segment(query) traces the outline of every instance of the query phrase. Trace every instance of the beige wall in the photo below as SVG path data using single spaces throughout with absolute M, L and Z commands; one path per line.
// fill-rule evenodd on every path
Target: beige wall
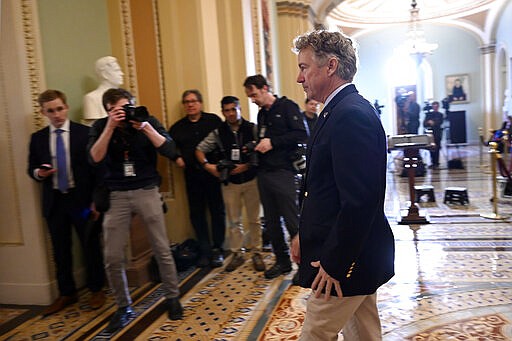
M 52 267 L 44 224 L 41 217 L 38 186 L 26 174 L 27 151 L 30 134 L 39 126 L 44 124 L 37 110 L 35 99 L 40 89 L 45 86 L 39 38 L 37 10 L 33 1 L 5 0 L 1 2 L 1 38 L 2 46 L 0 50 L 0 99 L 2 122 L 6 122 L 1 126 L 2 148 L 1 161 L 5 166 L 0 169 L 1 193 L 0 204 L 2 208 L 0 222 L 0 303 L 9 304 L 49 304 L 56 288 L 52 285 Z M 26 6 L 22 13 L 22 5 Z

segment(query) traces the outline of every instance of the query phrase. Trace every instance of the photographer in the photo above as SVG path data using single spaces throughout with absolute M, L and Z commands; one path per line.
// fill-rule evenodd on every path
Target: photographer
M 216 177 L 205 171 L 195 156 L 196 147 L 209 133 L 220 126 L 222 122 L 221 118 L 216 114 L 203 112 L 203 98 L 201 93 L 195 89 L 184 90 L 182 97 L 182 103 L 186 116 L 175 122 L 168 131 L 178 148 L 179 156 L 175 161 L 178 167 L 182 168 L 184 172 L 190 219 L 199 243 L 200 253 L 197 263 L 197 267 L 221 267 L 224 261 L 223 246 L 225 238 L 226 223 L 225 210 L 220 183 Z M 210 161 L 217 161 L 217 150 L 209 155 Z M 209 219 L 207 219 L 207 208 L 209 212 Z
M 261 247 L 261 228 L 259 218 L 260 202 L 256 179 L 257 156 L 254 151 L 255 141 L 257 137 L 257 130 L 255 125 L 241 117 L 239 98 L 232 96 L 224 96 L 221 101 L 221 110 L 225 120 L 220 127 L 212 132 L 198 144 L 195 153 L 198 160 L 208 172 L 217 177 L 226 185 L 221 187 L 226 209 L 228 225 L 228 240 L 231 250 L 234 254 L 232 259 L 225 269 L 229 272 L 233 271 L 245 262 L 244 251 L 249 249 L 253 251 L 252 260 L 255 271 L 264 271 L 265 267 L 261 255 L 257 252 Z M 216 149 L 220 149 L 222 158 L 217 164 L 209 162 L 206 155 Z M 248 230 L 244 231 L 242 220 L 242 205 L 245 206 L 248 220 Z
M 244 82 L 245 93 L 251 101 L 260 107 L 258 114 L 258 135 L 259 141 L 255 149 L 259 154 L 258 186 L 265 217 L 265 227 L 269 234 L 272 244 L 273 251 L 276 257 L 276 261 L 272 267 L 265 271 L 265 278 L 271 279 L 290 272 L 292 268 L 289 252 L 289 247 L 282 227 L 281 218 L 283 218 L 291 239 L 298 233 L 298 207 L 295 169 L 292 162 L 297 150 L 298 144 L 304 143 L 307 138 L 306 130 L 298 104 L 285 97 L 278 97 L 273 94 L 265 77 L 261 75 L 248 76 Z
M 441 126 L 443 122 L 443 114 L 439 110 L 440 102 L 434 101 L 431 105 L 425 107 L 424 109 L 426 112 L 424 120 L 423 125 L 425 129 L 430 129 L 434 137 L 435 147 L 430 150 L 432 165 L 433 169 L 439 169 L 439 152 L 441 148 L 442 130 Z
M 157 152 L 173 160 L 177 157 L 175 143 L 170 138 L 165 129 L 155 117 L 149 115 L 144 107 L 135 108 L 132 101 L 134 97 L 125 89 L 109 89 L 103 95 L 102 103 L 109 116 L 96 121 L 90 131 L 88 149 L 91 163 L 95 165 L 102 164 L 107 170 L 104 182 L 110 191 L 110 208 L 105 214 L 103 223 L 105 267 L 118 308 L 106 329 L 107 332 L 112 333 L 125 326 L 134 315 L 131 303 L 125 269 L 125 248 L 129 237 L 132 214 L 138 214 L 144 221 L 153 252 L 157 260 L 165 294 L 169 318 L 173 320 L 182 319 L 183 312 L 179 299 L 178 279 L 174 260 L 171 253 L 165 225 L 159 186 L 161 179 L 157 169 Z

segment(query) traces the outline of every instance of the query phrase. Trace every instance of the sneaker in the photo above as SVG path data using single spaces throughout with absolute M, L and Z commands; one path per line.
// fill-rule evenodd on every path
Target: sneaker
M 212 267 L 221 267 L 223 264 L 224 258 L 221 250 L 219 249 L 214 249 L 212 252 L 212 256 L 210 262 Z
M 256 271 L 265 271 L 265 265 L 263 261 L 262 256 L 258 253 L 254 253 L 252 257 L 253 266 Z
M 127 306 L 128 307 L 119 308 L 113 316 L 105 330 L 105 332 L 112 334 L 125 326 L 129 323 L 130 319 L 134 317 L 134 313 L 131 307 Z
M 266 279 L 272 279 L 277 277 L 283 274 L 289 273 L 292 269 L 291 262 L 280 264 L 282 263 L 276 262 L 270 269 L 266 270 L 264 274 Z
M 225 269 L 227 272 L 231 272 L 238 268 L 240 266 L 245 262 L 245 259 L 242 253 L 237 252 L 233 254 L 233 257 L 229 264 L 225 267 Z
M 167 299 L 166 303 L 168 311 L 168 316 L 170 320 L 181 320 L 183 317 L 183 309 L 179 300 L 179 298 L 175 297 L 177 298 L 171 298 Z

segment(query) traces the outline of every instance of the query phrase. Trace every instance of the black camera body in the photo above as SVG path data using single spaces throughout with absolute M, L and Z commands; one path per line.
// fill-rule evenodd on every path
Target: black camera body
M 299 143 L 296 148 L 291 157 L 293 169 L 298 174 L 304 174 L 306 170 L 306 155 L 307 145 L 305 144 Z
M 386 107 L 384 105 L 380 105 L 377 99 L 376 99 L 373 105 L 374 105 L 374 106 L 376 110 L 379 115 L 379 117 L 382 113 L 382 108 Z
M 145 106 L 141 106 L 137 107 L 131 104 L 126 104 L 123 106 L 123 110 L 125 113 L 125 121 L 134 121 L 143 122 L 148 120 L 149 116 L 149 112 L 148 112 L 146 107 Z
M 220 174 L 219 178 L 220 182 L 227 184 L 230 172 L 236 167 L 236 166 L 234 162 L 230 160 L 223 159 L 218 162 L 216 166 L 217 170 Z
M 243 147 L 242 151 L 248 154 L 249 154 L 253 153 L 255 148 L 257 144 L 257 142 L 255 141 L 249 141 L 251 142 L 247 142 Z
M 442 108 L 447 111 L 449 110 L 451 99 L 450 97 L 445 97 L 442 101 Z
M 433 111 L 433 109 L 432 105 L 429 101 L 425 101 L 424 104 L 424 106 L 422 110 L 427 113 Z
M 250 141 L 245 144 L 242 149 L 242 152 L 248 156 L 248 163 L 249 163 L 251 167 L 257 167 L 259 163 L 258 160 L 258 156 L 254 149 L 256 148 L 257 142 L 255 141 Z

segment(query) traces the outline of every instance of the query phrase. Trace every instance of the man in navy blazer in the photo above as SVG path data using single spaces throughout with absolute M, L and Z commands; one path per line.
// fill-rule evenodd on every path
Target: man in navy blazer
M 371 103 L 359 95 L 355 87 L 351 82 L 357 70 L 356 64 L 357 56 L 351 40 L 340 33 L 318 30 L 298 37 L 295 41 L 295 49 L 298 53 L 299 74 L 297 80 L 303 87 L 308 97 L 325 104 L 308 144 L 307 169 L 303 192 L 303 201 L 299 226 L 299 236 L 292 241 L 292 260 L 300 262 L 299 275 L 300 285 L 313 290 L 307 303 L 306 315 L 300 340 L 336 340 L 338 332 L 343 329 L 344 340 L 381 340 L 381 328 L 376 302 L 376 290 L 394 275 L 394 238 L 384 212 L 387 154 L 386 137 L 377 113 Z
M 72 249 L 71 226 L 74 226 L 82 246 L 87 273 L 87 285 L 92 293 L 88 304 L 94 309 L 100 308 L 105 303 L 105 296 L 102 290 L 105 277 L 98 230 L 92 233 L 88 233 L 86 224 L 90 216 L 98 213 L 91 210 L 92 192 L 95 181 L 93 169 L 88 163 L 86 148 L 88 141 L 89 127 L 68 120 L 68 107 L 65 94 L 57 90 L 47 90 L 40 94 L 38 99 L 41 109 L 41 113 L 49 119 L 50 125 L 32 134 L 29 149 L 28 174 L 35 180 L 42 183 L 42 212 L 47 222 L 51 238 L 56 266 L 57 281 L 60 295 L 42 314 L 46 316 L 57 312 L 69 305 L 78 301 L 77 290 L 73 276 L 72 261 Z M 57 159 L 58 141 L 57 135 L 61 135 L 64 147 L 64 154 L 65 170 L 59 167 Z M 66 175 L 60 185 L 58 179 L 59 171 Z

